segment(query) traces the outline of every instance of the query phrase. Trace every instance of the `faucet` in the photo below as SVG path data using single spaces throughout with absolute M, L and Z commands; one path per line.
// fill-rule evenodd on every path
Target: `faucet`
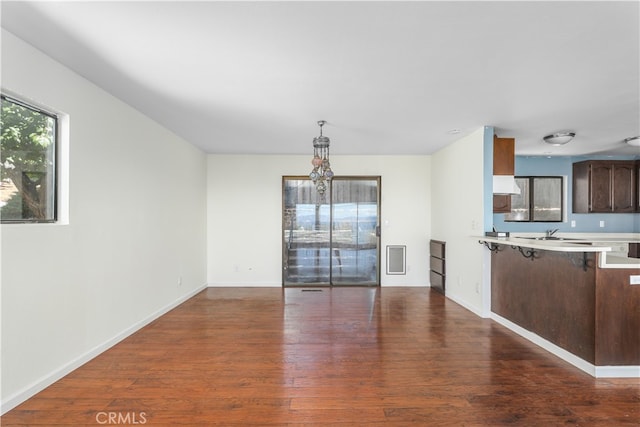
M 550 237 L 554 235 L 559 229 L 555 228 L 557 229 L 550 229 L 546 231 L 546 237 Z

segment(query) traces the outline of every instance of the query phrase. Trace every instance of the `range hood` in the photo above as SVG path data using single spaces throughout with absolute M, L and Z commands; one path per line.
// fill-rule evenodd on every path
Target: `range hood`
M 499 195 L 503 195 L 520 194 L 521 192 L 515 181 L 515 177 L 512 175 L 493 175 L 493 194 Z

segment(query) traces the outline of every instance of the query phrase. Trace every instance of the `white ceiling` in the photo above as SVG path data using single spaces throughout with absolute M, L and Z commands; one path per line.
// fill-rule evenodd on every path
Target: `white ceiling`
M 332 154 L 429 154 L 484 125 L 495 126 L 499 137 L 516 137 L 516 152 L 523 155 L 640 154 L 640 149 L 624 145 L 623 138 L 640 135 L 640 15 L 639 2 L 441 2 L 425 1 L 277 2 L 153 1 L 131 2 L 15 2 L 2 0 L 2 26 L 159 122 L 187 140 L 211 153 L 274 153 L 309 154 L 313 137 L 319 135 L 318 120 L 327 120 L 323 133 L 331 138 Z M 576 131 L 577 137 L 566 146 L 554 147 L 541 142 L 544 135 L 562 130 Z

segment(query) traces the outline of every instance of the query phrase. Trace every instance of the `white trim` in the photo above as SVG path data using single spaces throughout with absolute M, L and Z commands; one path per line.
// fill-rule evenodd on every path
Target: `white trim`
M 236 282 L 238 283 L 230 282 L 208 282 L 207 287 L 213 288 L 244 287 L 248 288 L 253 287 L 258 287 L 265 288 L 269 287 L 292 288 L 323 286 L 330 286 L 326 284 L 315 284 L 311 283 L 307 284 L 302 283 L 298 284 L 293 284 L 289 286 L 285 286 L 280 282 Z M 383 283 L 378 287 L 430 287 L 430 284 L 387 284 Z M 340 285 L 334 285 L 334 287 L 340 287 Z M 374 288 L 376 285 L 372 285 Z M 366 285 L 362 287 L 367 287 Z
M 431 287 L 430 284 L 424 284 L 414 283 L 408 284 L 396 283 L 392 283 L 386 284 L 388 283 L 383 283 L 379 286 L 382 287 Z
M 70 221 L 69 214 L 69 210 L 70 166 L 69 154 L 70 152 L 70 118 L 68 114 L 62 113 L 58 113 L 58 150 L 56 163 L 57 179 L 57 219 L 56 224 L 61 225 L 68 225 Z
M 206 284 L 208 288 L 217 287 L 223 288 L 232 287 L 239 288 L 246 287 L 282 287 L 282 282 L 210 282 Z M 313 286 L 312 284 L 308 286 Z
M 596 366 L 595 368 L 596 378 L 640 378 L 640 365 L 633 366 L 626 365 L 628 366 Z
M 446 289 L 445 288 L 446 297 L 450 299 L 454 302 L 466 309 L 470 311 L 479 317 L 483 318 L 487 318 L 487 316 L 484 316 L 480 310 L 466 302 L 458 298 L 453 296 L 450 294 L 446 293 Z
M 596 366 L 586 361 L 532 332 L 527 330 L 495 313 L 491 311 L 491 319 L 502 325 L 526 339 L 544 349 L 588 374 L 596 378 L 640 378 L 640 366 Z
M 49 374 L 42 377 L 23 389 L 3 400 L 0 404 L 0 416 L 9 411 L 70 373 L 147 325 L 197 294 L 206 288 L 206 285 L 201 285 L 195 289 L 132 325 L 105 342 L 95 347 L 54 371 Z

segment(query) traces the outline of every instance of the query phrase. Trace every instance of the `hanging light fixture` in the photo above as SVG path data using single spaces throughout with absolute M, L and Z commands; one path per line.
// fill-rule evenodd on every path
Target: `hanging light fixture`
M 322 134 L 322 127 L 327 123 L 323 119 L 317 122 L 320 127 L 320 136 L 313 138 L 314 156 L 312 160 L 313 169 L 309 176 L 315 185 L 319 194 L 323 195 L 327 189 L 327 186 L 334 174 L 330 167 L 329 152 L 330 139 Z

